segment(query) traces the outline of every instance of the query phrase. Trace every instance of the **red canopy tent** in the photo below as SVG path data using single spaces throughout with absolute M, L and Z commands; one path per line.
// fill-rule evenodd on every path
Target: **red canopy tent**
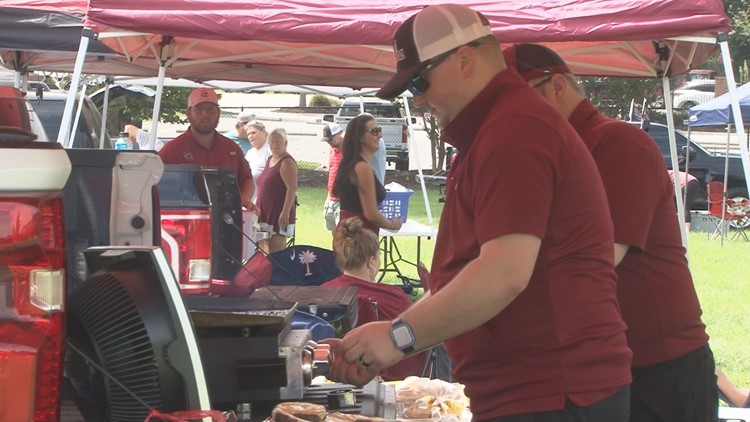
M 323 3 L 307 0 L 277 0 L 273 2 L 255 2 L 244 0 L 89 0 L 84 24 L 92 29 L 103 43 L 134 61 L 151 58 L 161 80 L 166 76 L 203 80 L 207 79 L 338 86 L 361 88 L 382 85 L 396 68 L 390 44 L 398 24 L 425 6 L 422 0 L 329 0 Z M 730 92 L 734 96 L 735 84 L 726 40 L 729 23 L 721 0 L 551 0 L 541 3 L 534 0 L 495 1 L 462 1 L 489 18 L 495 36 L 503 43 L 528 42 L 544 43 L 558 52 L 577 75 L 597 75 L 662 78 L 665 92 L 670 93 L 668 76 L 677 75 L 697 66 L 721 46 Z M 668 125 L 673 128 L 671 96 L 665 95 Z M 750 159 L 745 145 L 743 152 L 746 178 L 750 182 Z M 675 137 L 671 132 L 672 166 L 677 167 Z M 156 133 L 159 103 L 157 94 L 152 133 Z M 679 187 L 675 185 L 679 213 L 683 212 Z M 744 127 L 738 121 L 738 135 L 744 138 Z M 67 109 L 62 127 L 69 127 L 68 114 Z M 737 104 L 734 116 L 741 116 Z
M 321 3 L 310 1 L 249 2 L 244 0 L 200 0 L 182 1 L 160 0 L 90 0 L 85 22 L 107 46 L 135 60 L 150 56 L 166 66 L 166 76 L 203 80 L 210 79 L 344 86 L 356 88 L 380 86 L 394 70 L 395 61 L 390 47 L 393 33 L 401 22 L 425 6 L 422 0 L 338 0 Z M 502 43 L 525 42 L 543 42 L 559 52 L 578 75 L 599 75 L 645 77 L 680 74 L 702 63 L 716 48 L 716 44 L 695 43 L 697 35 L 714 41 L 718 33 L 727 32 L 729 23 L 720 0 L 700 0 L 689 2 L 678 0 L 597 0 L 593 1 L 553 0 L 548 2 L 518 1 L 475 1 L 466 3 L 485 14 L 491 22 L 494 34 Z

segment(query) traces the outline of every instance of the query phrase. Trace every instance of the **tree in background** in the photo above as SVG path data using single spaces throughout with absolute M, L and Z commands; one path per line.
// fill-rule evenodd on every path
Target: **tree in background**
M 730 19 L 732 29 L 729 40 L 729 47 L 733 62 L 735 75 L 744 75 L 744 81 L 738 78 L 738 82 L 747 82 L 747 62 L 750 58 L 750 1 L 744 0 L 724 0 L 725 10 Z M 721 73 L 723 76 L 723 67 Z
M 154 99 L 150 97 L 135 96 L 122 96 L 110 102 L 107 112 L 107 132 L 114 137 L 127 124 L 133 124 L 141 128 L 143 120 L 151 120 L 153 115 Z M 187 100 L 192 88 L 165 87 L 163 91 L 159 119 L 160 123 L 187 123 L 185 112 L 187 105 Z
M 662 84 L 660 79 L 654 78 L 643 79 L 608 77 L 587 77 L 580 80 L 593 104 L 603 113 L 611 117 L 619 119 L 627 119 L 629 111 L 631 100 L 635 99 L 637 104 L 641 104 L 644 98 L 651 109 L 663 107 L 662 94 Z

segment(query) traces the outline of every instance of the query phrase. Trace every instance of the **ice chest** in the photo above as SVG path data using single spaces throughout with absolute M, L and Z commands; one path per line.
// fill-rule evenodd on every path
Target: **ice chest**
M 379 209 L 380 211 L 387 219 L 398 218 L 405 222 L 407 220 L 409 197 L 415 193 L 411 190 L 407 190 L 405 191 L 387 191 L 384 201 L 380 204 Z

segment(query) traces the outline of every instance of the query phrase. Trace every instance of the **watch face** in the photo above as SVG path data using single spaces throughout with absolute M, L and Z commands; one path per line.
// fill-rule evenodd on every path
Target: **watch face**
M 404 325 L 398 325 L 393 328 L 392 332 L 394 341 L 397 347 L 402 348 L 410 346 L 414 343 L 414 339 L 412 334 L 408 326 Z

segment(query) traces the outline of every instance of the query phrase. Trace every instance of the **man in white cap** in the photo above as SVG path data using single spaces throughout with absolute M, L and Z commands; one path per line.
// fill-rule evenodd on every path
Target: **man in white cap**
M 189 96 L 188 105 L 186 112 L 190 125 L 187 131 L 169 142 L 158 152 L 164 164 L 191 164 L 218 167 L 229 167 L 233 172 L 239 185 L 242 205 L 248 209 L 259 211 L 251 200 L 254 189 L 254 185 L 249 165 L 245 159 L 241 149 L 237 144 L 216 131 L 220 115 L 220 110 L 216 93 L 210 88 L 195 88 Z
M 223 135 L 237 143 L 242 150 L 245 156 L 252 146 L 248 138 L 248 134 L 246 129 L 246 125 L 255 119 L 255 115 L 246 110 L 239 112 L 234 129 L 226 132 Z
M 401 359 L 444 342 L 454 366 L 453 377 L 466 386 L 474 421 L 628 421 L 631 354 L 616 297 L 613 230 L 607 209 L 606 196 L 596 166 L 585 145 L 565 119 L 504 62 L 501 49 L 485 16 L 462 5 L 430 5 L 405 21 L 394 34 L 397 73 L 377 94 L 388 99 L 409 88 L 416 104 L 436 116 L 446 141 L 460 151 L 450 171 L 429 280 L 429 295 L 391 322 L 374 322 L 351 330 L 341 341 L 331 340 L 336 356 L 331 369 L 332 378 L 361 384 Z
M 333 186 L 342 156 L 343 129 L 336 123 L 330 123 L 323 127 L 323 138 L 320 140 L 328 143 L 330 147 L 329 158 L 328 195 L 324 205 L 324 216 L 326 229 L 332 232 L 334 231 L 339 221 L 340 209 L 340 199 L 333 194 Z

